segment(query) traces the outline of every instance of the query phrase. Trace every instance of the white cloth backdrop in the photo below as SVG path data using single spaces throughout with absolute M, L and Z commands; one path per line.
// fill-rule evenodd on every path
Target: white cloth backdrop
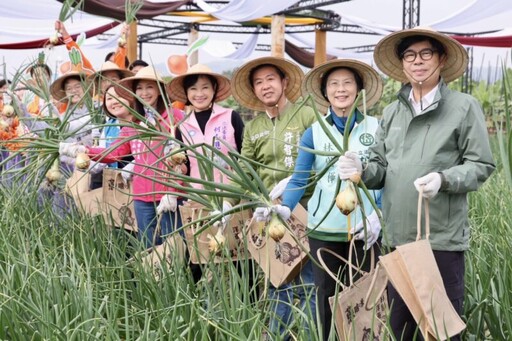
M 229 4 L 219 9 L 210 5 L 203 0 L 197 0 L 197 4 L 203 11 L 212 15 L 220 19 L 235 22 L 241 22 L 248 21 L 277 13 L 297 3 L 300 0 L 275 0 L 271 1 L 255 0 L 231 0 Z

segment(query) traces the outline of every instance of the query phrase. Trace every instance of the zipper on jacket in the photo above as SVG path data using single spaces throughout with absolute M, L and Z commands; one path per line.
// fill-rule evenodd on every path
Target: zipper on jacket
M 275 156 L 277 155 L 276 150 L 276 129 L 277 125 L 276 123 L 277 117 L 273 118 L 275 119 L 271 119 L 271 122 L 273 126 L 273 131 L 272 148 L 273 154 L 275 158 L 274 161 L 274 170 L 272 170 L 273 177 L 274 181 L 274 186 L 277 185 L 278 181 L 276 179 L 276 169 L 278 169 L 278 161 L 276 157 Z
M 420 159 L 423 159 L 423 156 L 425 148 L 427 138 L 429 131 L 431 125 L 429 124 L 427 124 L 427 128 L 425 133 L 422 145 L 422 149 Z

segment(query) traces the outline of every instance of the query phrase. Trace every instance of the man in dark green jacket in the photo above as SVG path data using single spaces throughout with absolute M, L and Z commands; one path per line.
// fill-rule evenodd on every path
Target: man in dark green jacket
M 467 193 L 478 189 L 495 169 L 483 113 L 480 105 L 474 97 L 449 89 L 446 84 L 462 75 L 469 59 L 465 50 L 456 40 L 427 28 L 414 28 L 393 33 L 381 40 L 375 49 L 374 58 L 379 69 L 393 79 L 406 83 L 398 94 L 398 99 L 386 107 L 376 135 L 376 144 L 370 148 L 370 160 L 365 166 L 348 154 L 341 157 L 338 166 L 339 175 L 343 180 L 355 173 L 362 173 L 362 179 L 369 188 L 376 189 L 384 188 L 382 200 L 383 216 L 385 222 L 383 244 L 391 248 L 414 241 L 416 237 L 416 206 L 418 191 L 423 187 L 423 196 L 430 199 L 430 241 L 448 296 L 459 315 L 463 312 L 464 284 L 464 252 L 469 246 L 469 228 Z M 412 340 L 417 325 L 405 304 L 393 287 L 389 284 L 388 291 L 391 308 L 391 326 L 397 339 Z M 450 340 L 460 340 L 459 335 Z

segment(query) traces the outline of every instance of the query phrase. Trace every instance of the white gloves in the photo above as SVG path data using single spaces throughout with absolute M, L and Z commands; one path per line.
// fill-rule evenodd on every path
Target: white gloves
M 253 216 L 256 220 L 257 221 L 262 222 L 266 222 L 270 220 L 271 218 L 271 213 L 273 212 L 280 216 L 280 217 L 283 221 L 287 221 L 290 217 L 291 215 L 291 211 L 289 207 L 281 205 L 274 205 L 270 207 L 259 207 L 255 209 Z
M 87 148 L 83 145 L 79 144 L 75 142 L 71 143 L 64 142 L 60 142 L 59 145 L 59 154 L 63 156 L 68 156 L 74 158 L 80 153 L 84 153 L 87 152 Z
M 433 198 L 439 191 L 442 183 L 442 179 L 441 174 L 436 172 L 432 172 L 422 177 L 418 178 L 414 181 L 414 185 L 417 191 L 420 191 L 421 186 L 423 186 L 423 198 Z
M 273 188 L 269 194 L 271 200 L 274 200 L 280 197 L 282 197 L 281 196 L 286 188 L 291 178 L 291 176 L 288 177 L 283 179 Z
M 232 209 L 232 206 L 227 201 L 223 201 L 223 203 L 222 212 L 217 210 L 214 211 L 209 215 L 214 216 L 221 214 L 223 215 L 221 222 L 223 224 L 227 224 L 231 218 L 231 216 L 232 215 L 224 213 Z
M 370 215 L 366 217 L 367 229 L 367 237 L 366 241 L 365 250 L 369 250 L 372 246 L 377 240 L 379 236 L 381 230 L 381 226 L 380 221 L 376 212 L 377 211 L 373 211 Z M 349 233 L 354 234 L 354 239 L 359 240 L 364 240 L 365 236 L 364 225 L 362 220 L 356 227 L 351 229 Z
M 123 167 L 121 171 L 121 175 L 126 185 L 132 178 L 133 176 L 133 172 L 135 165 L 134 160 Z
M 91 160 L 88 170 L 91 174 L 98 174 L 102 172 L 107 165 L 108 164 L 92 161 Z
M 353 175 L 357 174 L 362 175 L 362 164 L 357 153 L 349 151 L 347 151 L 344 155 L 339 158 L 337 167 L 339 176 L 341 180 L 347 180 Z
M 173 195 L 169 194 L 167 194 L 162 197 L 158 206 L 157 207 L 157 214 L 161 215 L 160 214 L 171 211 L 172 212 L 176 212 L 177 206 L 177 197 Z

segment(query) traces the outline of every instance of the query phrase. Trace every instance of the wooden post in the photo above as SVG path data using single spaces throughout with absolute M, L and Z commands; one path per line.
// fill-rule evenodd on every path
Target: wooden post
M 133 22 L 129 24 L 129 31 L 127 43 L 127 56 L 129 60 L 130 64 L 131 63 L 137 59 L 138 40 L 137 29 L 137 23 L 138 22 L 134 21 Z
M 188 46 L 190 47 L 198 38 L 198 30 L 197 30 L 193 27 L 192 27 L 189 33 L 188 40 Z M 189 56 L 188 57 L 189 67 L 190 67 L 198 63 L 198 50 L 196 50 Z
M 271 25 L 271 56 L 284 58 L 284 53 L 285 41 L 284 37 L 285 33 L 285 15 L 273 15 Z
M 323 30 L 316 29 L 315 32 L 315 46 L 314 65 L 316 66 L 320 64 L 325 62 L 327 60 L 326 51 L 326 38 L 327 32 Z

